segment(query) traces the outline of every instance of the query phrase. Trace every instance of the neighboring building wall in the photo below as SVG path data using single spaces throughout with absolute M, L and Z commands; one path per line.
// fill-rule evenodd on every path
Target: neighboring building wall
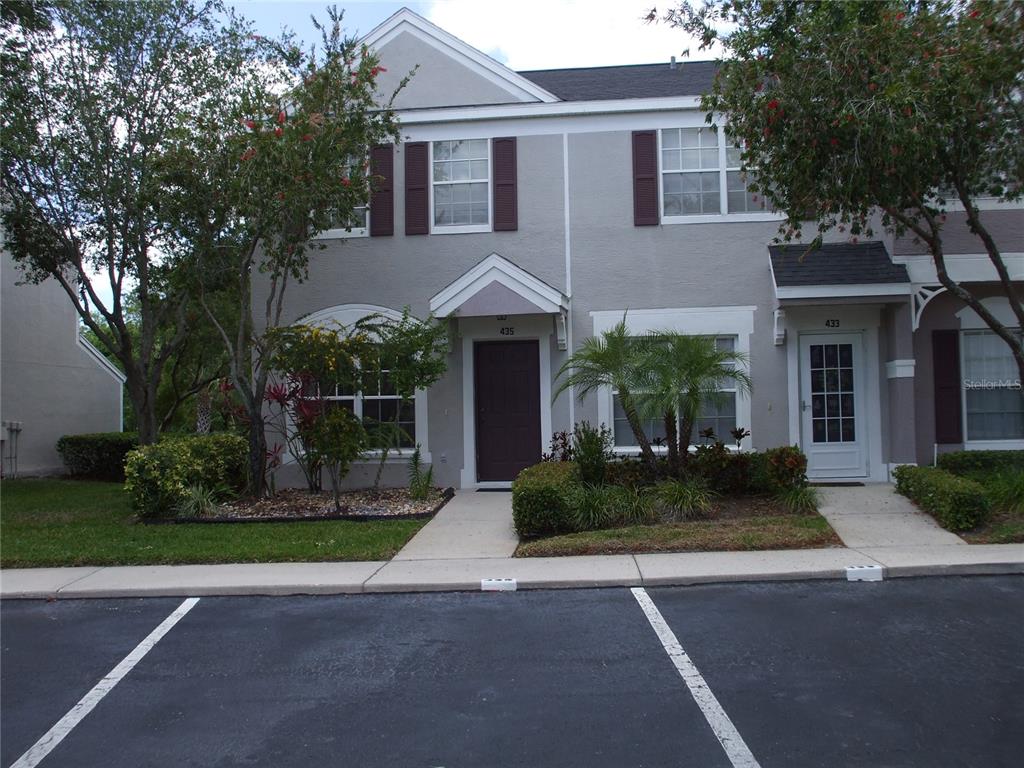
M 105 362 L 97 359 L 98 352 L 91 351 L 77 339 L 77 316 L 63 290 L 53 280 L 37 285 L 19 285 L 21 274 L 5 251 L 2 258 L 2 294 L 0 300 L 2 315 L 2 346 L 0 350 L 0 407 L 3 422 L 16 421 L 23 423 L 18 440 L 18 469 L 20 474 L 48 474 L 61 472 L 63 467 L 55 448 L 56 441 L 64 434 L 120 431 L 122 416 L 122 384 Z M 7 430 L 2 429 L 0 437 L 7 441 Z M 10 446 L 4 443 L 5 458 Z
M 919 328 L 914 334 L 914 355 L 916 362 L 914 381 L 914 397 L 917 415 L 915 432 L 917 463 L 931 465 L 936 453 L 960 449 L 962 445 L 954 444 L 936 445 L 934 368 L 933 363 L 932 332 L 938 330 L 961 330 L 961 318 L 956 315 L 966 308 L 964 303 L 947 292 L 932 299 L 923 311 Z M 980 299 L 1005 296 L 998 284 L 975 284 L 968 287 Z

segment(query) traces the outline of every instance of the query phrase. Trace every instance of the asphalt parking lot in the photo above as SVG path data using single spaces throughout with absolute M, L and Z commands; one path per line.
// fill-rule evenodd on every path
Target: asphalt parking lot
M 857 583 L 819 582 L 650 589 L 639 599 L 628 589 L 496 593 L 272 598 L 201 598 L 185 613 L 179 598 L 4 603 L 0 608 L 0 764 L 53 766 L 652 766 L 1019 766 L 1024 742 L 1024 577 L 975 577 Z M 29 750 L 177 609 L 181 617 L 85 714 L 72 720 L 63 739 L 46 754 Z M 641 603 L 647 596 L 686 657 L 660 634 Z

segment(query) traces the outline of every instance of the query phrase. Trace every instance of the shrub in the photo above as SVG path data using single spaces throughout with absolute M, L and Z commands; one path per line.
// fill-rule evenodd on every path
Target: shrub
M 982 486 L 974 480 L 958 476 L 937 468 L 902 465 L 894 470 L 897 491 L 910 499 L 931 515 L 946 529 L 952 531 L 964 531 L 976 527 L 987 518 L 990 506 Z
M 586 484 L 595 485 L 602 485 L 605 481 L 607 461 L 612 457 L 611 449 L 613 438 L 610 430 L 604 424 L 596 428 L 591 426 L 588 422 L 583 422 L 576 425 L 573 433 L 572 454 L 578 468 L 581 480 Z
M 130 451 L 138 447 L 138 435 L 133 432 L 113 432 L 61 436 L 55 446 L 71 476 L 115 482 L 125 482 L 125 458 Z
M 1024 450 L 1006 451 L 988 450 L 990 451 L 962 451 L 940 454 L 937 460 L 937 467 L 957 475 L 966 475 L 973 476 L 1010 470 L 1024 472 Z
M 512 491 L 513 520 L 516 531 L 524 537 L 572 532 L 575 527 L 570 501 L 578 478 L 576 465 L 572 462 L 543 462 L 523 470 L 513 482 Z
M 605 485 L 606 501 L 611 511 L 611 516 L 616 524 L 625 525 L 643 525 L 655 522 L 657 517 L 649 489 L 632 487 Z
M 184 517 L 200 517 L 206 515 L 212 515 L 216 509 L 219 495 L 216 489 L 209 488 L 199 484 L 194 484 L 187 487 L 183 498 L 176 510 L 177 514 Z
M 365 448 L 367 441 L 367 433 L 362 423 L 352 412 L 342 408 L 331 408 L 321 415 L 311 425 L 307 438 L 309 448 L 320 460 L 330 477 L 336 512 L 341 510 L 340 496 L 341 482 L 348 472 L 352 462 L 356 460 Z
M 591 530 L 610 527 L 614 519 L 614 511 L 609 499 L 608 488 L 603 486 L 583 484 L 577 484 L 570 490 L 568 502 L 571 512 L 574 531 Z
M 767 454 L 760 452 L 747 453 L 749 465 L 749 472 L 748 491 L 752 493 L 770 493 L 774 491 L 771 479 L 768 473 L 768 465 Z
M 1024 471 L 1005 471 L 988 475 L 980 481 L 984 488 L 986 495 L 995 508 L 1019 514 L 1024 514 Z
M 126 487 L 134 510 L 140 517 L 158 517 L 172 514 L 180 508 L 188 496 L 188 489 L 195 484 L 207 489 L 225 488 L 233 492 L 240 491 L 246 485 L 247 467 L 247 444 L 244 438 L 229 432 L 208 435 L 168 438 L 158 443 L 137 448 L 128 454 L 125 465 Z
M 722 441 L 709 445 L 702 445 L 697 447 L 689 462 L 691 472 L 703 479 L 711 489 L 718 493 L 732 495 L 744 494 L 749 490 L 750 480 L 751 460 L 749 454 L 731 451 Z
M 798 446 L 783 446 L 771 449 L 765 452 L 766 472 L 769 484 L 773 491 L 782 491 L 792 488 L 801 487 L 807 484 L 807 457 Z
M 819 496 L 817 488 L 809 485 L 804 485 L 781 490 L 776 493 L 776 498 L 785 509 L 792 514 L 811 514 L 816 512 L 818 508 Z
M 433 465 L 424 471 L 421 455 L 420 445 L 418 442 L 409 460 L 409 481 L 410 497 L 416 500 L 424 500 L 428 498 L 433 488 Z
M 551 439 L 549 452 L 542 454 L 541 460 L 546 462 L 551 461 L 568 462 L 573 460 L 572 435 L 567 431 L 559 431 L 554 433 Z
M 691 480 L 687 481 L 669 481 L 658 484 L 653 490 L 653 495 L 662 508 L 666 517 L 676 521 L 684 520 L 705 519 L 710 516 L 713 500 L 716 495 L 702 480 Z
M 605 468 L 605 482 L 614 485 L 635 488 L 653 485 L 657 479 L 651 472 L 647 465 L 640 459 L 628 457 L 618 459 L 608 462 Z M 667 474 L 667 461 L 659 457 L 658 462 L 660 476 Z

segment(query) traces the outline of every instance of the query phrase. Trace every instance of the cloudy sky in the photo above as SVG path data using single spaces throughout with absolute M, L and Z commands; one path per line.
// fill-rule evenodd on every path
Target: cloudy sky
M 440 0 L 398 3 L 367 0 L 339 0 L 336 4 L 345 10 L 346 27 L 351 34 L 365 34 L 400 8 L 406 6 L 468 43 L 516 70 L 664 62 L 674 55 L 680 58 L 688 48 L 693 59 L 713 58 L 708 52 L 701 52 L 683 32 L 663 25 L 648 25 L 641 20 L 652 5 L 666 5 L 658 0 L 467 0 Z M 231 4 L 255 23 L 262 34 L 273 36 L 287 26 L 309 43 L 317 38 L 308 17 L 326 18 L 325 8 L 332 3 L 303 0 L 234 0 Z

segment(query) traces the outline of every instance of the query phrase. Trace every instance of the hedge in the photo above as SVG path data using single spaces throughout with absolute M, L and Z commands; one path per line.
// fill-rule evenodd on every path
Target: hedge
M 940 454 L 937 459 L 937 467 L 957 475 L 972 475 L 994 473 L 1008 470 L 1015 471 L 1024 471 L 1024 450 L 1001 451 L 997 450 L 987 450 L 983 451 L 962 451 Z
M 514 526 L 519 535 L 526 537 L 566 533 L 576 530 L 576 521 L 571 501 L 578 474 L 575 462 L 543 462 L 523 470 L 512 483 L 512 505 Z
M 939 468 L 904 465 L 893 470 L 897 491 L 910 499 L 936 519 L 943 528 L 952 531 L 965 531 L 976 527 L 985 521 L 990 511 L 990 504 L 981 485 L 972 479 L 958 476 Z
M 111 432 L 70 435 L 63 436 L 57 441 L 56 448 L 71 476 L 76 477 L 117 482 L 125 482 L 125 461 L 127 454 L 138 446 L 138 434 L 133 432 Z
M 140 517 L 158 517 L 176 514 L 190 487 L 197 485 L 210 490 L 238 492 L 244 488 L 247 475 L 247 442 L 243 437 L 229 433 L 167 438 L 155 444 L 140 447 L 130 452 L 125 465 L 126 487 L 133 508 Z

